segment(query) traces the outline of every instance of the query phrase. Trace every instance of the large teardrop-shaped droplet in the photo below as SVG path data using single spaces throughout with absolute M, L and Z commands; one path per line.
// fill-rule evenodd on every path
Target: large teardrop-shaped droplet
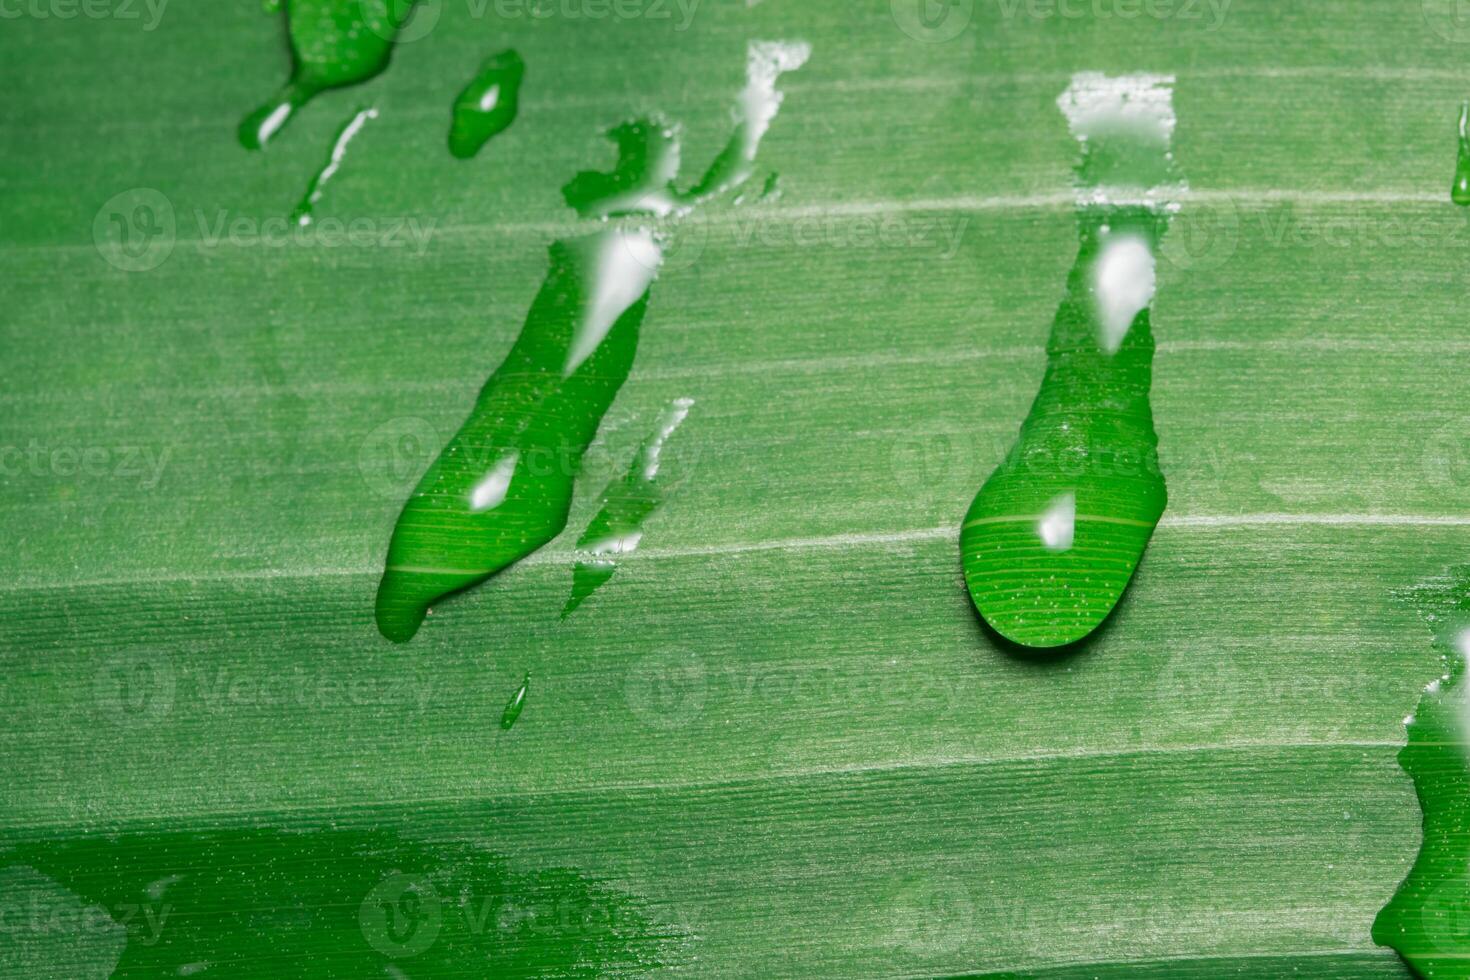
M 963 569 L 969 593 L 983 619 L 1004 638 L 1034 649 L 1063 646 L 1088 636 L 1105 620 L 1125 590 L 1167 502 L 1149 399 L 1154 348 L 1149 308 L 1155 291 L 1155 256 L 1178 192 L 1169 148 L 1173 125 L 1169 79 L 1150 76 L 1078 75 L 1059 101 L 1085 151 L 1078 172 L 1079 249 L 1047 344 L 1047 371 L 1015 444 L 975 497 L 960 532 Z

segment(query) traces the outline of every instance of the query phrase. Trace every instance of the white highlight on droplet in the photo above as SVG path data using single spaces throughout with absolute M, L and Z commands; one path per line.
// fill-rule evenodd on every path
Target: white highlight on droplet
M 1136 233 L 1105 237 L 1092 269 L 1092 287 L 1096 305 L 1100 347 L 1108 355 L 1116 354 L 1138 313 L 1150 305 L 1156 290 L 1155 258 L 1145 239 Z
M 330 153 L 328 162 L 314 180 L 303 209 L 297 213 L 297 223 L 304 227 L 312 224 L 313 220 L 310 210 L 322 197 L 325 187 L 333 178 L 339 170 L 351 143 L 361 131 L 368 121 L 377 119 L 379 115 L 377 108 L 367 108 L 358 111 L 339 134 Z
M 563 369 L 563 377 L 570 377 L 599 346 L 618 319 L 649 287 L 662 261 L 663 252 L 650 230 L 641 228 L 630 230 L 617 230 L 606 233 L 597 247 L 599 251 L 594 260 L 597 266 L 593 281 L 595 289 L 577 326 Z
M 257 144 L 263 146 L 272 139 L 296 108 L 288 101 L 280 104 L 263 120 L 257 131 L 256 138 Z
M 621 535 L 614 535 L 599 539 L 585 547 L 584 551 L 591 556 L 598 558 L 604 558 L 608 556 L 620 556 L 632 554 L 638 548 L 644 533 L 641 529 Z
M 1454 647 L 1466 664 L 1458 684 L 1443 693 L 1444 707 L 1458 716 L 1460 745 L 1463 754 L 1470 760 L 1470 700 L 1467 696 L 1467 685 L 1470 681 L 1470 628 L 1460 630 L 1453 640 Z M 1444 683 L 1454 675 L 1452 670 L 1430 684 L 1426 689 L 1426 694 L 1432 696 L 1440 693 Z
M 1470 629 L 1464 629 L 1456 636 L 1456 646 L 1458 651 L 1465 660 L 1468 668 L 1470 668 Z
M 1172 104 L 1173 76 L 1149 74 L 1110 76 L 1095 72 L 1075 73 L 1067 89 L 1059 97 L 1056 104 L 1066 117 L 1072 135 L 1092 152 L 1111 142 L 1158 154 L 1158 166 L 1134 175 L 1113 173 L 1104 178 L 1110 183 L 1078 182 L 1075 196 L 1081 206 L 1135 204 L 1177 213 L 1186 184 L 1172 174 L 1170 147 L 1176 119 Z
M 1043 544 L 1048 550 L 1059 552 L 1070 550 L 1073 546 L 1075 533 L 1076 507 L 1076 492 L 1067 492 L 1055 498 L 1048 506 L 1037 525 L 1037 533 Z
M 500 95 L 500 86 L 498 83 L 492 85 L 481 97 L 478 107 L 480 112 L 488 112 L 494 109 L 498 103 Z
M 750 43 L 747 54 L 747 83 L 737 107 L 737 122 L 741 125 L 742 159 L 747 163 L 753 163 L 760 143 L 779 110 L 784 96 L 775 86 L 782 74 L 800 69 L 811 56 L 811 44 L 804 42 L 780 41 L 763 41 Z
M 687 397 L 680 397 L 675 400 L 661 417 L 659 427 L 654 437 L 647 445 L 643 460 L 643 479 L 650 482 L 657 478 L 660 466 L 660 458 L 664 445 L 685 419 L 694 404 L 694 399 Z
M 518 462 L 520 453 L 516 449 L 499 460 L 488 474 L 472 489 L 470 501 L 471 511 L 477 513 L 493 509 L 504 502 Z
M 1058 98 L 1057 104 L 1068 120 L 1069 128 L 1075 138 L 1084 141 L 1122 136 L 1154 143 L 1166 149 L 1177 122 L 1172 103 L 1174 76 L 1143 73 L 1111 77 L 1097 72 L 1081 72 L 1073 75 L 1070 85 Z
M 146 888 L 146 893 L 153 902 L 161 902 L 168 889 L 184 879 L 184 874 L 174 874 L 151 882 Z

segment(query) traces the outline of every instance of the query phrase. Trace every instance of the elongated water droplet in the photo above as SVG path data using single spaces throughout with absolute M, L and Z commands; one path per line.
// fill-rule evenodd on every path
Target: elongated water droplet
M 293 62 L 292 77 L 274 97 L 245 118 L 238 129 L 239 142 L 248 149 L 261 149 L 284 127 L 294 113 L 322 91 L 363 82 L 381 73 L 388 65 L 397 33 L 413 12 L 415 0 L 286 0 L 284 8 Z
M 1015 445 L 976 496 L 963 523 L 961 547 L 966 583 L 979 613 L 1002 637 L 1031 648 L 1057 647 L 1081 640 L 1102 623 L 1122 595 L 1164 509 L 1167 495 L 1159 468 L 1149 395 L 1154 344 L 1149 313 L 1155 286 L 1155 254 L 1181 189 L 1172 165 L 1171 79 L 1154 76 L 1109 77 L 1079 74 L 1058 101 L 1084 151 L 1077 174 L 1079 250 L 1047 344 L 1047 372 Z
M 747 83 L 735 110 L 735 130 L 727 144 L 702 177 L 684 196 L 687 202 L 694 203 L 729 192 L 741 186 L 750 178 L 761 142 L 780 108 L 784 95 L 776 86 L 781 75 L 801 68 L 810 57 L 811 49 L 809 44 L 786 42 L 755 42 L 750 47 L 747 60 Z
M 1434 645 L 1442 657 L 1440 674 L 1427 687 L 1414 714 L 1405 720 L 1408 739 L 1397 760 L 1413 781 L 1424 814 L 1421 847 L 1410 872 L 1373 923 L 1372 936 L 1378 944 L 1394 948 L 1418 975 L 1429 980 L 1470 977 L 1465 928 L 1470 919 L 1470 788 L 1470 683 L 1467 679 L 1467 660 L 1470 656 L 1470 566 L 1463 566 L 1401 595 L 1421 612 L 1433 632 Z
M 567 200 L 583 216 L 601 218 L 619 215 L 669 216 L 675 225 L 658 231 L 629 223 L 608 224 L 596 233 L 552 244 L 549 271 L 509 355 L 484 386 L 470 416 L 421 479 L 396 522 L 376 600 L 377 627 L 388 639 L 403 643 L 416 633 L 433 601 L 479 583 L 546 544 L 565 528 L 576 474 L 603 417 L 630 373 L 651 288 L 678 218 L 688 210 L 672 187 L 679 161 L 679 130 L 661 122 L 640 118 L 611 131 L 620 148 L 617 167 L 611 174 L 583 172 L 562 190 Z
M 377 622 L 384 635 L 398 642 L 411 638 L 433 600 L 477 583 L 544 545 L 564 529 L 576 470 L 605 413 L 631 370 L 651 285 L 663 254 L 647 229 L 609 229 L 597 234 L 552 244 L 549 271 L 513 349 L 482 390 L 470 416 L 422 478 L 397 521 L 377 599 Z
M 486 60 L 475 77 L 458 96 L 454 104 L 449 139 L 450 152 L 458 159 L 473 158 L 488 141 L 511 126 L 518 114 L 520 90 L 525 70 L 524 62 L 515 50 L 505 50 Z
M 654 431 L 640 447 L 625 475 L 609 483 L 601 496 L 599 508 L 578 541 L 572 592 L 560 615 L 565 618 L 613 576 L 619 559 L 634 552 L 642 541 L 644 524 L 665 502 L 670 488 L 670 477 L 660 459 L 667 441 L 683 422 L 694 403 L 691 398 L 678 398 L 663 412 Z
M 311 180 L 303 197 L 292 213 L 292 221 L 301 226 L 312 224 L 314 207 L 320 200 L 326 186 L 335 176 L 339 170 L 350 145 L 368 121 L 379 118 L 377 110 L 371 107 L 358 110 L 337 134 L 327 160 L 323 167 Z
M 501 730 L 509 730 L 513 727 L 523 711 L 528 693 L 529 687 L 529 670 L 524 676 L 522 684 L 507 703 L 503 711 L 500 723 Z
M 1470 206 L 1470 130 L 1470 103 L 1470 99 L 1462 104 L 1458 127 L 1458 137 L 1457 162 L 1451 195 L 1453 203 L 1462 206 Z

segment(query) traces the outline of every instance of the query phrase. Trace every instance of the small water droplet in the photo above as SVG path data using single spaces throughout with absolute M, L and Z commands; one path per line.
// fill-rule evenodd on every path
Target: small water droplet
M 457 159 L 469 159 L 475 156 L 488 141 L 511 126 L 517 116 L 519 105 L 519 94 L 525 71 L 524 62 L 515 50 L 506 50 L 486 59 L 478 72 L 456 99 L 453 109 L 449 140 L 450 151 Z
M 670 479 L 663 469 L 662 454 L 667 441 L 683 422 L 694 402 L 691 398 L 678 398 L 662 413 L 655 429 L 637 451 L 626 474 L 608 484 L 600 498 L 599 509 L 578 541 L 572 592 L 561 613 L 563 620 L 614 575 L 618 559 L 634 553 L 641 542 L 645 523 L 667 500 Z
M 303 197 L 292 213 L 292 220 L 299 226 L 309 226 L 313 221 L 313 211 L 323 194 L 326 186 L 338 173 L 350 145 L 368 121 L 379 118 L 375 108 L 363 108 L 358 110 L 338 132 L 327 160 L 320 171 L 311 180 Z
M 1460 206 L 1470 206 L 1470 130 L 1470 103 L 1470 99 L 1462 104 L 1458 127 L 1458 138 L 1457 161 L 1451 196 L 1453 203 Z
M 293 63 L 292 77 L 272 98 L 249 115 L 239 124 L 238 139 L 248 149 L 260 149 L 269 143 L 299 110 L 321 92 L 366 81 L 381 73 L 389 63 L 395 38 L 414 8 L 412 0 L 285 0 L 284 10 Z M 283 5 L 277 0 L 276 10 Z
M 529 687 L 529 670 L 524 675 L 522 684 L 507 703 L 503 711 L 500 723 L 501 729 L 508 731 L 513 727 L 524 709 Z

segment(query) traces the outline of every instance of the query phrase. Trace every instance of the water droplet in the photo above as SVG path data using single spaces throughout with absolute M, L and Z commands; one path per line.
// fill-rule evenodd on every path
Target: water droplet
M 598 510 L 578 541 L 572 592 L 561 613 L 563 620 L 594 592 L 611 579 L 617 567 L 617 560 L 634 552 L 642 541 L 644 523 L 666 502 L 670 482 L 662 464 L 661 456 L 668 439 L 683 422 L 694 402 L 691 398 L 678 398 L 663 412 L 654 431 L 638 450 L 626 474 L 610 483 L 602 493 Z
M 964 520 L 961 547 L 966 583 L 979 613 L 1001 636 L 1026 647 L 1049 648 L 1076 642 L 1098 628 L 1122 595 L 1166 505 L 1149 396 L 1154 345 L 1149 310 L 1155 288 L 1155 252 L 1169 222 L 1169 206 L 1182 186 L 1167 155 L 1174 122 L 1169 79 L 1156 76 L 1109 76 L 1080 74 L 1058 101 L 1083 151 L 1077 174 L 1079 250 L 1047 344 L 1047 372 L 1015 445 L 979 491 Z
M 739 190 L 751 177 L 758 150 L 785 97 L 776 85 L 782 74 L 799 69 L 810 58 L 810 45 L 799 42 L 758 42 L 750 44 L 747 56 L 747 83 L 736 105 L 734 130 L 726 145 L 691 189 L 680 193 L 673 185 L 681 166 L 679 128 L 661 120 L 642 120 L 617 126 L 606 134 L 619 147 L 618 164 L 612 173 L 582 172 L 563 190 L 568 203 L 584 217 L 614 217 L 637 214 L 661 217 L 685 213 L 701 204 Z
M 338 172 L 351 143 L 368 121 L 379 118 L 377 110 L 372 108 L 364 108 L 358 110 L 337 134 L 327 161 L 310 182 L 305 194 L 292 213 L 292 219 L 297 225 L 306 226 L 312 224 L 315 205 L 320 201 L 326 186 Z
M 605 133 L 618 149 L 616 165 L 611 172 L 581 171 L 562 189 L 565 200 L 583 218 L 604 218 L 634 215 L 666 216 L 680 210 L 679 196 L 672 185 L 681 166 L 681 132 L 658 119 L 637 119 L 620 124 Z
M 776 86 L 782 74 L 800 69 L 811 56 L 810 44 L 795 42 L 758 42 L 750 45 L 747 60 L 747 85 L 740 98 L 736 112 L 736 129 L 722 152 L 717 156 L 701 179 L 684 195 L 686 202 L 695 203 L 727 193 L 741 186 L 750 178 L 761 141 L 779 111 L 784 95 Z
M 1394 948 L 1422 978 L 1466 977 L 1465 937 L 1470 918 L 1470 842 L 1463 829 L 1470 824 L 1470 796 L 1465 789 L 1470 780 L 1470 693 L 1466 680 L 1470 638 L 1470 566 L 1462 566 L 1400 595 L 1419 610 L 1433 632 L 1435 647 L 1449 667 L 1450 678 L 1432 683 L 1421 698 L 1415 712 L 1406 719 L 1407 743 L 1397 758 L 1412 779 L 1424 814 L 1420 849 L 1413 866 L 1389 903 L 1378 913 L 1371 933 L 1376 943 Z
M 524 62 L 515 50 L 506 50 L 488 58 L 455 101 L 449 137 L 450 152 L 458 159 L 469 159 L 475 156 L 488 141 L 511 126 L 517 116 L 519 105 L 519 94 L 525 70 Z
M 507 703 L 503 711 L 500 723 L 501 729 L 508 731 L 513 727 L 523 711 L 529 688 L 529 671 L 527 671 L 519 688 Z
M 388 66 L 397 33 L 412 13 L 415 0 L 285 0 L 284 9 L 293 61 L 292 76 L 275 96 L 245 118 L 238 129 L 239 142 L 248 149 L 262 149 L 286 125 L 294 113 L 323 91 L 356 84 L 377 76 Z
M 651 290 L 672 233 L 627 222 L 605 222 L 599 232 L 555 242 L 550 248 L 550 269 L 511 351 L 483 388 L 469 417 L 421 479 L 396 522 L 376 600 L 377 627 L 390 641 L 405 642 L 416 633 L 431 602 L 475 585 L 542 547 L 564 530 L 580 463 L 604 416 L 631 371 Z M 610 131 L 620 153 L 613 173 L 581 172 L 562 190 L 567 201 L 584 217 L 598 219 L 634 215 L 679 218 L 699 202 L 674 190 L 680 159 L 679 128 L 657 119 L 636 119 Z M 744 114 L 737 113 L 737 144 L 753 153 L 781 101 L 772 87 L 780 67 L 805 60 L 806 45 L 752 44 Z M 748 116 L 753 100 L 761 111 L 757 135 L 739 137 L 753 126 Z M 721 183 L 728 191 L 749 176 L 746 172 Z M 754 101 L 751 89 L 775 93 Z
M 661 253 L 646 229 L 610 229 L 596 234 L 554 243 L 550 249 L 550 269 L 511 351 L 481 391 L 470 416 L 426 473 L 397 521 L 377 599 L 377 623 L 384 635 L 399 643 L 413 637 L 429 605 L 441 597 L 474 585 L 545 545 L 565 527 L 576 471 L 603 417 L 631 370 L 651 286 Z
M 1458 127 L 1458 138 L 1457 161 L 1451 196 L 1453 203 L 1460 206 L 1470 206 L 1470 130 L 1470 103 L 1470 99 L 1462 104 Z

